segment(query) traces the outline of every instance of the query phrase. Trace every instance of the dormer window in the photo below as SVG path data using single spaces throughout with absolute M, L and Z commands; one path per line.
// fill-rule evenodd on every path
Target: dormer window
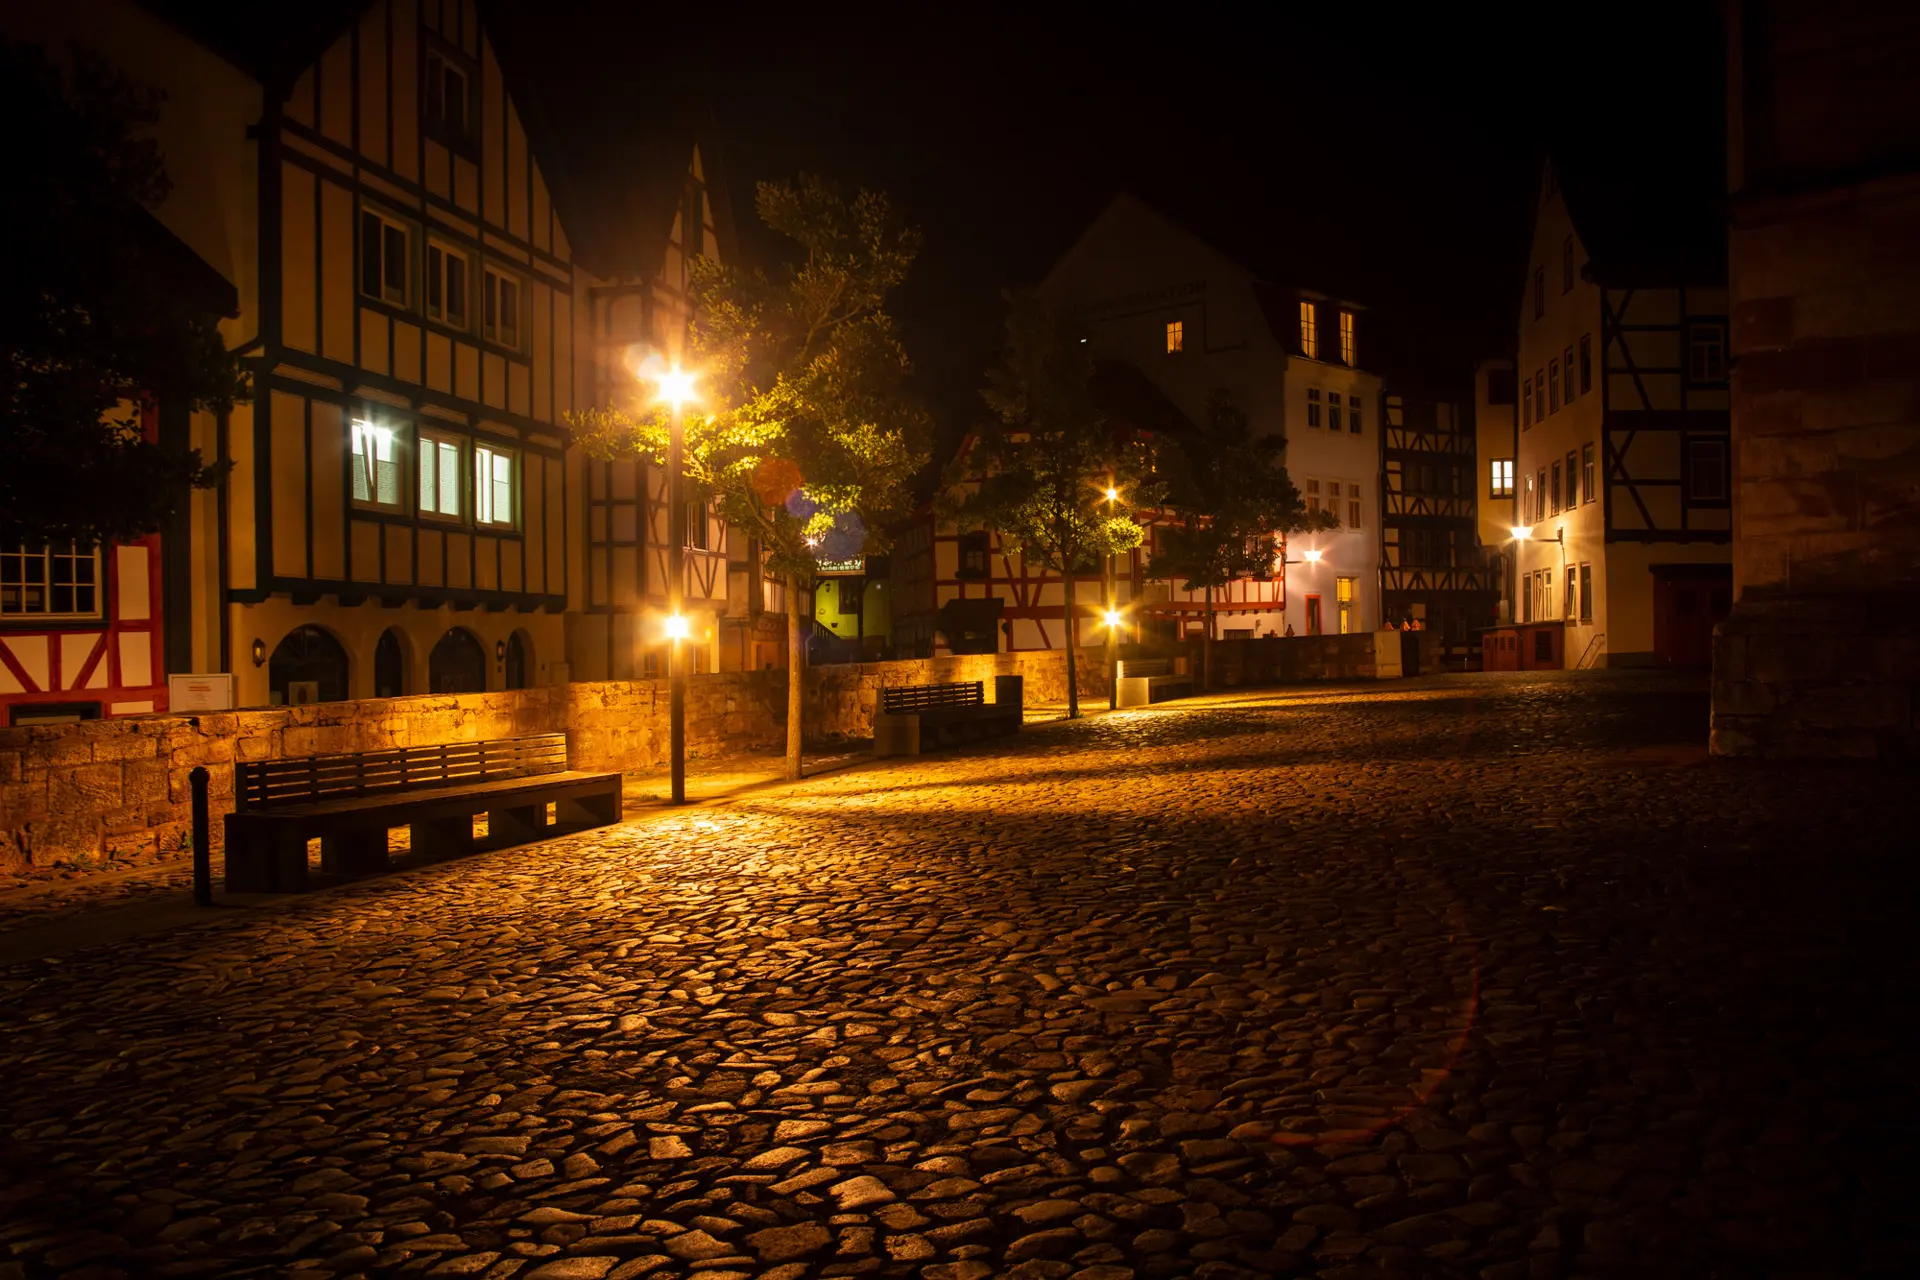
M 1355 316 L 1352 312 L 1342 310 L 1338 315 L 1341 361 L 1348 366 L 1356 366 Z
M 1168 354 L 1179 353 L 1184 349 L 1184 341 L 1183 322 L 1178 320 L 1166 322 L 1165 327 L 1165 349 Z
M 474 78 L 470 69 L 438 49 L 427 52 L 422 101 L 423 118 L 429 135 L 450 146 L 461 148 L 469 147 L 472 141 L 471 122 L 473 115 L 472 89 Z
M 1313 302 L 1304 301 L 1300 302 L 1300 342 L 1302 355 L 1309 359 L 1319 359 L 1318 345 L 1317 308 Z

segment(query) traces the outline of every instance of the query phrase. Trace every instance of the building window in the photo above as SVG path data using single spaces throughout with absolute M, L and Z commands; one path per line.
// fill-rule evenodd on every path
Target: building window
M 418 434 L 417 462 L 419 478 L 419 510 L 422 515 L 457 518 L 462 514 L 461 445 L 459 439 L 423 431 Z
M 1338 318 L 1341 355 L 1342 362 L 1349 366 L 1356 366 L 1355 318 L 1353 313 L 1345 310 L 1339 312 Z
M 503 346 L 518 349 L 521 345 L 521 305 L 523 286 L 518 278 L 489 267 L 485 271 L 485 288 L 483 336 Z
M 1348 527 L 1357 529 L 1361 527 L 1362 521 L 1362 507 L 1361 486 L 1355 482 L 1349 482 L 1347 486 L 1348 502 Z
M 1575 271 L 1574 267 L 1575 255 L 1573 237 L 1569 235 L 1564 239 L 1562 258 L 1563 293 L 1569 293 L 1574 289 Z
M 1535 395 L 1534 417 L 1536 422 L 1544 421 L 1547 411 L 1547 383 L 1544 369 L 1537 369 L 1534 379 Z
M 1689 381 L 1696 384 L 1722 382 L 1726 379 L 1725 364 L 1726 327 L 1723 323 L 1694 323 L 1689 326 Z
M 1342 410 L 1342 393 L 1329 391 L 1327 395 L 1327 423 L 1329 430 L 1337 431 L 1341 428 Z
M 101 568 L 98 547 L 83 549 L 73 542 L 29 548 L 18 544 L 0 548 L 0 619 L 88 619 L 101 617 Z
M 356 505 L 398 512 L 402 502 L 402 467 L 392 429 L 356 419 L 351 425 L 351 444 L 353 479 L 353 499 Z
M 1534 590 L 1531 585 L 1532 578 L 1522 570 L 1519 575 L 1516 592 L 1519 597 L 1522 614 L 1521 621 L 1531 623 L 1534 619 Z
M 1348 399 L 1349 409 L 1348 417 L 1350 434 L 1361 434 L 1363 430 L 1362 400 L 1357 395 L 1350 395 Z
M 1728 459 L 1726 442 L 1722 438 L 1692 439 L 1687 443 L 1687 494 L 1690 502 L 1707 504 L 1724 503 L 1728 498 Z
M 470 263 L 463 252 L 430 240 L 427 251 L 426 308 L 428 316 L 455 328 L 467 329 L 469 322 L 467 296 L 470 286 Z
M 1581 483 L 1583 502 L 1590 503 L 1595 501 L 1597 496 L 1595 469 L 1595 446 L 1591 443 L 1585 443 L 1581 449 Z
M 1356 579 L 1351 577 L 1336 577 L 1336 599 L 1338 607 L 1339 634 L 1352 634 L 1356 623 Z
M 1564 505 L 1567 510 L 1572 510 L 1577 502 L 1577 485 L 1578 481 L 1577 454 L 1570 449 L 1565 456 L 1565 480 Z
M 1552 571 L 1549 567 L 1538 571 L 1537 582 L 1540 598 L 1538 613 L 1539 620 L 1548 621 L 1554 619 L 1553 609 L 1555 603 L 1553 589 Z
M 1569 569 L 1564 585 L 1563 617 L 1568 621 L 1572 621 L 1576 618 L 1577 598 L 1577 571 Z
M 1183 350 L 1184 335 L 1183 330 L 1183 322 L 1177 320 L 1166 322 L 1165 327 L 1165 349 L 1167 353 L 1177 353 Z
M 1591 334 L 1581 335 L 1579 342 L 1579 381 L 1581 394 L 1586 394 L 1591 390 L 1592 380 L 1591 355 Z
M 1570 405 L 1576 395 L 1574 348 L 1570 345 L 1564 349 L 1562 360 L 1562 366 L 1564 373 L 1564 402 Z
M 471 143 L 469 124 L 472 113 L 471 88 L 473 81 L 467 69 L 454 63 L 437 50 L 428 52 L 426 59 L 426 79 L 423 108 L 429 135 L 457 146 L 465 146 Z
M 1534 274 L 1534 316 L 1536 320 L 1544 318 L 1545 312 L 1545 267 L 1536 267 Z
M 1322 424 L 1321 390 L 1310 387 L 1307 391 L 1307 425 L 1311 428 L 1319 428 Z
M 1561 400 L 1560 391 L 1560 365 L 1557 357 L 1549 361 L 1548 370 L 1548 412 L 1557 412 L 1560 407 Z
M 1309 359 L 1318 359 L 1317 309 L 1315 303 L 1303 301 L 1300 304 L 1300 339 L 1302 354 Z
M 1512 498 L 1513 492 L 1514 460 L 1510 459 L 1494 459 L 1490 461 L 1490 498 Z
M 1307 595 L 1306 600 L 1306 619 L 1308 635 L 1319 635 L 1323 632 L 1322 620 L 1321 599 L 1320 595 Z
M 1578 612 L 1579 622 L 1590 623 L 1593 619 L 1592 604 L 1592 564 L 1583 562 L 1578 568 L 1579 581 L 1578 602 Z
M 1535 495 L 1533 478 L 1530 474 L 1523 478 L 1523 486 L 1522 519 L 1524 523 L 1531 524 L 1536 522 L 1534 509 Z
M 1527 378 L 1524 383 L 1521 402 L 1522 430 L 1529 429 L 1532 424 L 1532 407 L 1533 387 L 1532 378 Z
M 988 532 L 976 531 L 961 535 L 959 542 L 959 561 L 957 577 L 984 578 L 988 576 Z
M 1314 478 L 1308 478 L 1306 482 L 1306 494 L 1305 501 L 1307 509 L 1311 511 L 1318 511 L 1324 509 L 1321 493 L 1321 482 Z
M 705 496 L 696 496 L 686 500 L 683 509 L 683 519 L 685 523 L 683 545 L 688 549 L 709 550 L 709 502 Z
M 399 307 L 409 306 L 410 252 L 410 229 L 406 223 L 371 209 L 363 209 L 361 215 L 361 289 L 364 294 Z
M 1550 487 L 1548 491 L 1551 505 L 1551 513 L 1557 515 L 1562 510 L 1562 464 L 1556 460 L 1551 467 Z
M 1535 523 L 1546 518 L 1547 485 L 1548 473 L 1544 467 L 1537 471 Z
M 475 461 L 475 522 L 480 525 L 511 526 L 515 523 L 515 457 L 512 452 L 489 444 L 476 443 L 474 451 Z

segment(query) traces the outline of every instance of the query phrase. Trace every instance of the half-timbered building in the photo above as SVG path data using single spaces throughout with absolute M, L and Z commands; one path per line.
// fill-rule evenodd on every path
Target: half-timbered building
M 1477 446 L 1472 403 L 1464 393 L 1438 394 L 1403 381 L 1389 380 L 1382 413 L 1381 598 L 1385 625 L 1438 631 L 1448 656 L 1466 657 L 1472 631 L 1493 622 L 1495 591 L 1480 546 L 1477 512 Z
M 1674 202 L 1634 199 L 1634 185 L 1593 166 L 1557 159 L 1542 167 L 1517 344 L 1520 406 L 1515 488 L 1524 538 L 1517 547 L 1519 623 L 1562 625 L 1565 665 L 1703 665 L 1709 660 L 1713 625 L 1730 604 L 1727 331 L 1724 236 L 1712 216 Z

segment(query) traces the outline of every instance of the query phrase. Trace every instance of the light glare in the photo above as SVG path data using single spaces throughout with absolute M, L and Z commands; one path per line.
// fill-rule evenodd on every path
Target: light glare
M 1517 541 L 1526 541 L 1530 536 L 1531 530 L 1529 526 L 1516 526 L 1510 527 L 1510 534 L 1513 539 Z
M 1318 563 L 1321 559 L 1324 553 L 1319 549 L 1307 549 L 1303 554 L 1305 560 L 1309 563 Z
M 689 619 L 682 615 L 676 614 L 665 619 L 664 626 L 666 636 L 673 640 L 684 640 L 690 635 L 690 624 Z

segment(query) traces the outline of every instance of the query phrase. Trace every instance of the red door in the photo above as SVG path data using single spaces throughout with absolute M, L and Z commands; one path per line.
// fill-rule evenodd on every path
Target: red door
M 1656 654 L 1667 666 L 1702 668 L 1711 666 L 1713 629 L 1729 613 L 1731 601 L 1731 570 L 1729 566 L 1687 566 L 1689 573 L 1656 573 L 1654 611 Z

